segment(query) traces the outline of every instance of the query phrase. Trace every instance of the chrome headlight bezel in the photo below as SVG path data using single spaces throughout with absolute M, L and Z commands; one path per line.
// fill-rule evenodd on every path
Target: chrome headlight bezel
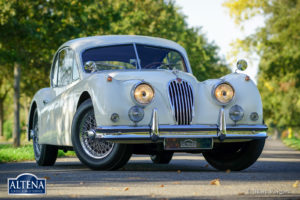
M 152 102 L 155 97 L 155 91 L 151 84 L 148 84 L 150 83 L 143 81 L 141 81 L 137 83 L 132 87 L 131 93 L 131 97 L 134 103 L 137 105 L 144 107 L 148 105 Z M 153 96 L 151 100 L 147 103 L 142 103 L 138 101 L 135 97 L 135 92 L 137 88 L 141 85 L 143 84 L 146 84 L 147 85 L 151 88 L 153 92 Z
M 237 105 L 232 106 L 229 110 L 229 115 L 230 119 L 236 123 L 237 122 L 242 120 L 244 116 L 244 109 L 240 106 L 236 104 Z
M 229 82 L 225 81 L 221 81 L 219 82 L 213 86 L 212 92 L 212 96 L 215 101 L 218 105 L 224 106 L 228 105 L 234 101 L 235 97 L 235 90 L 233 86 Z M 216 89 L 221 85 L 223 84 L 226 84 L 230 86 L 231 87 L 233 92 L 233 96 L 230 101 L 227 101 L 229 102 L 224 103 L 218 100 L 215 94 Z

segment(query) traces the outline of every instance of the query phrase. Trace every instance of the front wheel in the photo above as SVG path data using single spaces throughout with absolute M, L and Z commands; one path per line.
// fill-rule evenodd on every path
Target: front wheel
M 265 144 L 265 139 L 259 139 L 246 142 L 224 143 L 217 143 L 213 150 L 202 153 L 208 163 L 218 170 L 226 170 L 239 171 L 247 168 L 251 166 L 258 158 L 260 156 Z
M 130 145 L 114 143 L 107 141 L 101 141 L 101 139 L 91 138 L 87 135 L 86 131 L 96 128 L 96 121 L 92 101 L 89 99 L 82 103 L 79 107 L 74 117 L 72 125 L 72 139 L 73 147 L 75 151 L 77 156 L 81 162 L 87 166 L 92 169 L 99 170 L 110 170 L 117 169 L 123 166 L 127 163 L 130 158 L 132 154 L 132 150 Z
M 43 144 L 39 144 L 39 138 L 38 119 L 38 115 L 37 110 L 34 111 L 32 129 L 31 131 L 33 131 L 33 146 L 35 159 L 37 164 L 41 166 L 51 166 L 55 164 L 57 158 L 58 150 L 56 146 Z

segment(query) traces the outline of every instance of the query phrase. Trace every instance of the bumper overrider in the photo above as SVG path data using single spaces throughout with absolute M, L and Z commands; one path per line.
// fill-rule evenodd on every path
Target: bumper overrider
M 223 108 L 221 108 L 217 124 L 207 125 L 159 125 L 158 118 L 157 109 L 153 109 L 151 122 L 150 122 L 149 126 L 100 126 L 93 130 L 87 131 L 88 136 L 94 138 L 98 138 L 107 141 L 111 141 L 119 143 L 143 143 L 160 142 L 165 140 L 163 139 L 174 138 L 210 138 L 222 141 L 230 139 L 239 140 L 248 139 L 246 140 L 257 139 L 262 139 L 268 137 L 265 131 L 269 128 L 265 125 L 226 125 L 225 120 L 225 113 Z

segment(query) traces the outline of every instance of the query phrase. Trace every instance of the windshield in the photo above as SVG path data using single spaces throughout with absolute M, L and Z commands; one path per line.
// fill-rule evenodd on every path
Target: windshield
M 137 44 L 136 47 L 137 54 L 136 55 L 134 45 L 123 45 L 103 47 L 99 47 L 86 50 L 82 55 L 82 60 L 84 65 L 93 63 L 97 70 L 104 70 L 139 69 L 161 69 L 174 70 L 174 69 L 187 72 L 186 67 L 183 57 L 175 50 L 158 47 Z

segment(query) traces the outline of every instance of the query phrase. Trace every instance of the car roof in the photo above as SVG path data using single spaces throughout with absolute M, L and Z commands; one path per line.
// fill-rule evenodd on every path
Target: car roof
M 159 46 L 174 49 L 181 52 L 185 56 L 186 56 L 186 52 L 184 48 L 175 42 L 165 39 L 154 37 L 145 36 L 129 35 L 106 35 L 104 36 L 97 36 L 85 37 L 71 40 L 63 44 L 60 48 L 62 48 L 68 46 L 75 50 L 76 52 L 80 53 L 87 49 L 99 46 L 107 46 L 111 45 L 128 44 L 133 43 L 150 45 L 155 46 Z

